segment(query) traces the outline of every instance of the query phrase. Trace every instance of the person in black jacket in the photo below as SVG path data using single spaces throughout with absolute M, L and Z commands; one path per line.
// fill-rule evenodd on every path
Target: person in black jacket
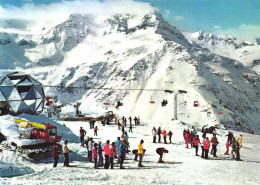
M 168 150 L 164 149 L 166 148 L 160 147 L 162 148 L 157 148 L 156 151 L 156 153 L 160 155 L 158 163 L 164 163 L 164 160 L 163 162 L 162 157 L 164 153 L 168 153 Z

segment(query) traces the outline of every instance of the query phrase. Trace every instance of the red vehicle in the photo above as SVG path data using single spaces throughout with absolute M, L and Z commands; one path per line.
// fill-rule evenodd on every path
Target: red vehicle
M 40 139 L 45 140 L 45 143 L 53 143 L 60 142 L 61 140 L 61 136 L 58 136 L 57 133 L 57 127 L 53 125 L 49 125 L 47 124 L 45 125 L 46 129 L 45 130 L 34 128 L 33 127 L 33 131 L 30 137 L 31 138 L 36 138 L 37 140 Z
M 45 159 L 51 157 L 51 152 L 53 145 L 61 141 L 61 136 L 57 135 L 57 127 L 48 123 L 44 124 L 45 123 L 37 123 L 19 119 L 15 119 L 15 122 L 19 124 L 20 137 L 18 138 L 12 138 L 12 140 L 7 140 L 2 142 L 1 144 L 3 148 L 9 150 L 13 150 L 17 152 L 17 154 L 30 159 L 38 160 Z M 59 149 L 61 152 L 61 145 L 59 145 Z

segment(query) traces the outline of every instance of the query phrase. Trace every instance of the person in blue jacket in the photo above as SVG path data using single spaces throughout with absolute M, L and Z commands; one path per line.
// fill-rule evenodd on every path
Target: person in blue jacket
M 115 141 L 116 145 L 117 153 L 120 154 L 121 141 L 119 136 L 118 138 L 117 136 L 117 140 Z M 120 162 L 120 155 L 118 155 L 118 162 Z
M 123 169 L 123 163 L 125 159 L 126 149 L 127 145 L 124 139 L 123 141 L 122 139 L 120 149 L 120 155 L 119 153 L 120 157 L 120 169 Z

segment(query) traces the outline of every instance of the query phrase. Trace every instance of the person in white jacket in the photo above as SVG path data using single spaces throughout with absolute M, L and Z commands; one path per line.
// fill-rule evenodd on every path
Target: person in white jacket
M 153 139 L 153 143 L 156 143 L 156 138 L 157 132 L 154 126 L 152 130 Z
M 69 154 L 70 150 L 68 148 L 67 143 L 68 145 L 68 140 L 65 140 L 64 145 L 62 148 L 65 160 L 64 158 L 64 167 L 69 167 Z
M 204 146 L 205 136 L 204 135 L 202 136 L 201 147 L 202 151 L 201 158 L 204 158 L 204 152 L 205 154 Z

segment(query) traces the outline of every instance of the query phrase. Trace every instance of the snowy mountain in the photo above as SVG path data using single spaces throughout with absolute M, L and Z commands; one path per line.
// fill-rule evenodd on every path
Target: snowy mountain
M 248 53 L 255 52 L 259 46 L 246 42 L 238 43 L 234 40 L 217 38 L 211 39 L 212 36 L 199 33 L 191 42 L 178 29 L 166 22 L 158 12 L 148 5 L 146 11 L 140 12 L 129 11 L 121 14 L 117 13 L 107 15 L 87 14 L 73 14 L 55 26 L 49 24 L 35 28 L 27 27 L 26 31 L 15 31 L 9 32 L 3 28 L 0 35 L 1 65 L 5 69 L 12 69 L 21 70 L 33 76 L 45 85 L 60 86 L 56 88 L 46 87 L 45 91 L 47 95 L 58 95 L 60 103 L 73 104 L 77 101 L 83 102 L 80 108 L 84 112 L 92 112 L 109 109 L 116 111 L 120 115 L 134 116 L 138 115 L 145 120 L 154 120 L 167 121 L 174 118 L 174 95 L 164 90 L 171 90 L 178 93 L 177 97 L 178 103 L 178 120 L 198 126 L 222 124 L 222 128 L 232 128 L 236 130 L 249 131 L 253 129 L 259 133 L 260 108 L 259 97 L 260 90 L 258 70 L 254 70 L 258 67 L 257 57 L 248 61 L 244 50 L 248 50 Z M 238 57 L 231 57 L 234 51 L 240 49 L 245 55 Z M 119 99 L 124 105 L 119 110 L 115 109 L 114 105 Z M 219 45 L 215 50 L 207 49 L 210 38 L 213 46 Z M 168 99 L 167 107 L 162 107 L 160 102 L 164 99 Z M 199 107 L 194 107 L 194 101 L 198 101 Z M 154 100 L 156 104 L 149 104 L 150 100 Z M 72 88 L 72 86 L 78 86 L 87 88 Z M 110 102 L 107 107 L 104 102 Z M 218 112 L 224 112 L 220 116 Z M 228 52 L 224 54 L 223 50 Z
M 127 118 L 126 132 L 129 128 L 129 117 L 140 116 L 141 120 L 140 125 L 133 125 L 133 132 L 129 132 L 130 151 L 136 149 L 142 138 L 146 152 L 143 159 L 144 168 L 138 168 L 133 154 L 129 152 L 123 165 L 125 169 L 121 170 L 115 158 L 114 169 L 93 168 L 94 164 L 87 161 L 87 148 L 80 145 L 79 130 L 81 126 L 85 129 L 88 137 L 93 137 L 95 143 L 101 141 L 102 147 L 108 139 L 112 142 L 122 135 L 116 124 L 103 125 L 97 120 L 98 136 L 95 135 L 88 122 L 59 120 L 55 117 L 49 118 L 45 112 L 39 115 L 21 114 L 18 118 L 40 123 L 48 123 L 57 126 L 58 135 L 62 136 L 61 145 L 67 138 L 69 142 L 71 167 L 63 167 L 64 156 L 60 155 L 58 166 L 53 168 L 53 158 L 37 161 L 30 161 L 12 151 L 4 150 L 0 153 L 0 184 L 147 184 L 212 184 L 216 185 L 231 184 L 259 184 L 259 152 L 260 130 L 259 126 L 260 114 L 259 89 L 258 46 L 254 43 L 239 41 L 237 39 L 211 35 L 204 33 L 181 33 L 178 29 L 166 22 L 158 12 L 148 4 L 132 1 L 104 1 L 104 3 L 88 1 L 82 8 L 85 12 L 71 12 L 59 4 L 55 4 L 49 7 L 42 6 L 34 11 L 29 8 L 29 17 L 25 11 L 18 11 L 19 20 L 0 18 L 0 71 L 17 70 L 30 74 L 45 85 L 45 95 L 58 97 L 58 103 L 65 103 L 61 113 L 69 115 L 74 113 L 74 103 L 81 101 L 80 110 L 84 113 L 93 115 L 104 114 L 104 111 L 113 110 L 121 123 L 123 115 Z M 203 125 L 220 125 L 221 129 L 216 129 L 218 140 L 217 157 L 210 156 L 209 161 L 195 155 L 194 147 L 185 148 L 183 129 L 196 129 L 201 139 Z M 224 155 L 228 131 L 233 131 L 235 139 L 243 134 L 243 145 L 240 150 L 241 161 L 233 160 L 232 155 Z M 19 133 L 13 115 L 0 116 L 0 130 L 8 139 L 18 137 Z M 152 143 L 152 127 L 173 131 L 172 144 Z M 156 152 L 157 147 L 165 147 L 169 152 L 163 156 L 164 163 L 157 163 L 159 156 Z M 124 105 L 117 110 L 114 106 L 119 99 Z M 82 5 L 80 1 L 70 2 L 64 1 L 63 4 L 76 3 L 73 7 Z M 165 99 L 169 102 L 162 108 L 161 103 Z M 22 21 L 24 13 L 30 18 Z M 253 129 L 257 135 L 247 133 Z M 172 120 L 176 115 L 178 120 Z M 199 156 L 202 151 L 199 146 Z M 105 106 L 104 101 L 110 104 Z M 211 138 L 211 133 L 206 136 Z
M 253 70 L 259 74 L 260 72 L 260 65 L 259 61 L 260 57 L 259 49 L 260 51 L 260 46 L 257 42 L 242 41 L 232 36 L 228 36 L 218 35 L 211 34 L 200 31 L 201 32 L 192 33 L 184 32 L 184 34 L 190 41 L 210 50 L 210 51 L 219 55 L 231 58 L 239 61 L 244 65 L 248 67 Z

